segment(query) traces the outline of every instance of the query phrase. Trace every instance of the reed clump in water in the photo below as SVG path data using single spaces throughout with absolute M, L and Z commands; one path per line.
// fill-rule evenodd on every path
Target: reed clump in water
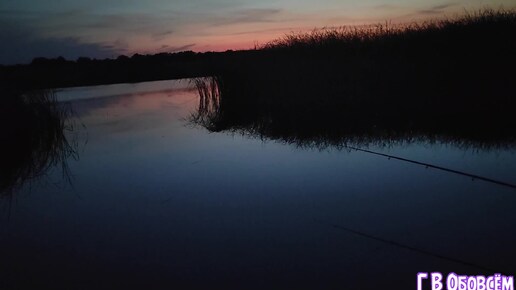
M 2 161 L 0 165 L 0 196 L 9 196 L 19 187 L 26 182 L 43 175 L 52 167 L 60 165 L 66 178 L 68 170 L 66 161 L 70 157 L 77 158 L 74 143 L 70 143 L 66 135 L 67 131 L 73 130 L 73 124 L 67 121 L 72 112 L 66 105 L 58 102 L 52 91 L 19 92 L 5 90 L 0 99 L 0 156 Z
M 254 54 L 241 58 L 238 64 L 221 70 L 210 82 L 216 85 L 216 96 L 200 97 L 202 101 L 218 102 L 209 114 L 199 110 L 197 117 L 213 131 L 242 129 L 289 142 L 306 141 L 339 143 L 343 140 L 364 139 L 381 136 L 385 138 L 426 138 L 485 144 L 513 144 L 516 128 L 516 82 L 514 82 L 516 62 L 516 11 L 485 10 L 457 18 L 396 27 L 345 28 L 290 35 L 267 44 Z

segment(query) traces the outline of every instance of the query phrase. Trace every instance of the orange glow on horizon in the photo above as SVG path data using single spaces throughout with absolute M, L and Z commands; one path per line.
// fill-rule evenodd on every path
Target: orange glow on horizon
M 142 39 L 130 41 L 128 53 L 152 54 L 161 52 L 172 53 L 183 51 L 208 52 L 221 52 L 229 50 L 245 50 L 257 48 L 290 34 L 307 33 L 317 29 L 347 27 L 361 27 L 378 24 L 395 26 L 457 17 L 468 12 L 466 8 L 459 6 L 453 6 L 433 13 L 421 12 L 414 12 L 413 8 L 394 9 L 387 12 L 364 11 L 337 17 L 328 17 L 335 14 L 335 11 L 326 11 L 328 15 L 318 14 L 308 15 L 304 18 L 281 21 L 276 21 L 253 23 L 235 23 L 217 26 L 207 26 L 196 25 L 185 27 L 186 31 L 193 31 L 189 34 L 173 35 L 157 43 L 151 39 Z M 475 9 L 469 9 L 474 13 Z

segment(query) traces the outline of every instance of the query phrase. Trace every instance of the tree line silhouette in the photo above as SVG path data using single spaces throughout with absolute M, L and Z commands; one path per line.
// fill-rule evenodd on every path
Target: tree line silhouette
M 62 57 L 52 58 L 37 57 L 29 64 L 5 66 L 0 66 L 0 86 L 4 87 L 30 89 L 43 89 L 65 87 L 137 82 L 197 77 L 211 75 L 217 72 L 216 67 L 220 67 L 231 62 L 237 56 L 252 53 L 252 51 L 234 51 L 198 53 L 189 51 L 174 53 L 163 53 L 151 55 L 134 54 L 130 57 L 122 55 L 114 59 L 91 59 L 87 57 L 81 57 L 76 60 L 67 60 Z

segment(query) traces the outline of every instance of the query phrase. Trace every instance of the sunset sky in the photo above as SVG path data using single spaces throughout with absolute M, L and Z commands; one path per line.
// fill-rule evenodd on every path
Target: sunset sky
M 486 7 L 495 8 L 516 8 L 516 0 L 475 1 L 461 0 L 456 1 L 450 0 L 320 0 L 316 1 L 298 0 L 221 0 L 217 1 L 199 0 L 180 1 L 176 0 L 47 0 L 0 0 L 0 64 L 26 63 L 36 56 L 56 57 L 61 55 L 68 59 L 75 59 L 80 56 L 96 58 L 115 57 L 121 54 L 172 52 L 185 50 L 202 51 L 216 51 L 251 48 L 256 44 L 261 44 L 290 32 L 306 31 L 318 27 L 349 25 L 390 21 L 397 22 L 418 21 L 422 19 L 449 16 Z

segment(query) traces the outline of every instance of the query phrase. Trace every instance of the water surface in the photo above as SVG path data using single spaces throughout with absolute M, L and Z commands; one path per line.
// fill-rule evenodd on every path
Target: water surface
M 442 171 L 352 150 L 304 148 L 235 133 L 212 133 L 187 121 L 198 105 L 197 92 L 188 81 L 163 81 L 143 83 L 66 89 L 58 91 L 59 99 L 72 105 L 76 129 L 68 135 L 77 142 L 78 160 L 68 160 L 71 183 L 66 182 L 58 166 L 44 176 L 27 184 L 9 200 L 1 200 L 0 239 L 0 286 L 6 289 L 21 287 L 52 287 L 56 289 L 110 289 L 118 287 L 170 288 L 178 285 L 185 289 L 201 288 L 276 289 L 370 289 L 376 287 L 415 287 L 416 272 L 453 272 L 471 275 L 496 271 L 512 275 L 516 269 L 516 214 L 514 210 L 516 190 Z M 368 149 L 509 182 L 516 184 L 516 151 L 511 149 L 491 149 L 459 148 L 450 144 L 416 142 L 386 146 L 370 145 Z M 384 242 L 392 241 L 406 248 Z

